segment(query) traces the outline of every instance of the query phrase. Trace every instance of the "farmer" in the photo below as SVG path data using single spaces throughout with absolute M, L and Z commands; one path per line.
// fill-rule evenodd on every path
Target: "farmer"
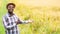
M 15 6 L 15 4 L 13 3 L 8 3 L 6 7 L 8 11 L 6 15 L 3 16 L 3 26 L 4 24 L 6 34 L 20 34 L 18 30 L 18 29 L 17 25 L 20 24 L 25 23 L 29 23 L 33 21 L 29 20 L 26 20 L 24 21 L 20 19 L 13 13 Z

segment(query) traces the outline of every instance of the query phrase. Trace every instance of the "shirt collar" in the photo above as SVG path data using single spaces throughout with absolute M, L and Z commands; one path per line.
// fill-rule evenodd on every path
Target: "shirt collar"
M 11 14 L 7 13 L 7 16 L 10 17 L 10 15 Z M 15 15 L 14 12 L 13 15 Z

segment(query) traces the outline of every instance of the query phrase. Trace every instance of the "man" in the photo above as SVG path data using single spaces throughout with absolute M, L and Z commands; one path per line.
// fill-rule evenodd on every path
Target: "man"
M 8 11 L 8 13 L 4 16 L 3 17 L 3 22 L 6 32 L 6 34 L 19 34 L 19 32 L 17 26 L 18 24 L 25 23 L 33 22 L 30 20 L 25 20 L 27 21 L 19 20 L 19 18 L 13 13 L 15 6 L 15 4 L 13 3 L 9 3 L 9 5 L 8 3 L 6 7 Z

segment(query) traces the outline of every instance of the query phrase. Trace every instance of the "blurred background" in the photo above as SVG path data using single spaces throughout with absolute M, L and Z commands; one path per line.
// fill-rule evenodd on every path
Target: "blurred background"
M 7 12 L 6 5 L 9 3 L 15 3 L 16 4 L 16 8 L 15 8 L 14 12 L 20 19 L 25 20 L 30 19 L 35 21 L 32 23 L 24 24 L 20 24 L 18 25 L 20 32 L 20 34 L 60 34 L 60 0 L 0 0 L 0 34 L 5 34 L 5 31 L 4 26 L 2 22 L 2 18 L 4 14 L 5 15 Z

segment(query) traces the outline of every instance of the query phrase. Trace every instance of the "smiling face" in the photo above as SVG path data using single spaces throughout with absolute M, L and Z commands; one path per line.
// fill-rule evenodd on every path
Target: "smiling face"
M 9 12 L 10 14 L 13 13 L 15 6 L 16 5 L 12 3 L 10 3 L 8 4 L 7 5 L 8 14 Z
M 9 13 L 13 13 L 14 9 L 14 6 L 13 5 L 9 5 L 7 8 L 7 9 Z

